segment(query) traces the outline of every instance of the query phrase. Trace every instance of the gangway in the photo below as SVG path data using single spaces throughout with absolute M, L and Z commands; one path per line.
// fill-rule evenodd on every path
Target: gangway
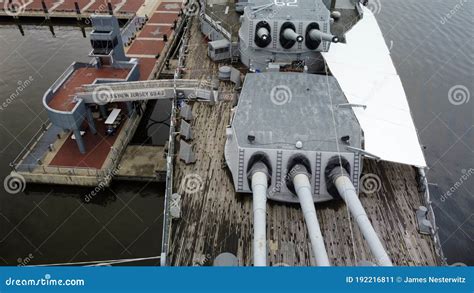
M 171 99 L 177 96 L 181 96 L 182 98 L 212 101 L 218 94 L 217 90 L 213 90 L 210 82 L 199 80 L 185 80 L 164 79 L 162 80 L 141 81 L 131 82 L 122 82 L 102 84 L 94 84 L 82 86 L 80 92 L 76 94 L 75 99 L 82 100 L 86 103 L 103 105 L 108 103 L 117 102 L 127 102 L 148 100 Z

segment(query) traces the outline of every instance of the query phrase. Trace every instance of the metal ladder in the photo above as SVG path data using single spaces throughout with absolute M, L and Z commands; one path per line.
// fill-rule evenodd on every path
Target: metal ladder
M 239 158 L 238 177 L 238 190 L 242 190 L 243 189 L 244 177 L 244 164 L 245 150 L 243 149 L 239 149 Z
M 276 168 L 276 181 L 275 188 L 276 192 L 280 192 L 281 190 L 281 185 L 284 183 L 280 181 L 283 179 L 282 178 L 281 173 L 282 175 L 282 156 L 283 152 L 281 151 L 277 151 Z
M 318 152 L 316 155 L 316 160 L 315 173 L 314 194 L 320 195 L 320 186 L 321 168 L 321 153 Z

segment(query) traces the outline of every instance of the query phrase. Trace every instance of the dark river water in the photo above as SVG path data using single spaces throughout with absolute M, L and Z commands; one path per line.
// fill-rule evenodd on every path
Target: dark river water
M 443 248 L 449 263 L 462 262 L 474 266 L 474 200 L 473 196 L 474 178 L 468 177 L 474 167 L 473 104 L 469 96 L 474 93 L 474 2 L 461 0 L 375 0 L 372 8 L 376 14 L 407 93 L 420 138 L 426 148 L 425 153 L 430 169 L 428 175 L 435 191 L 432 196 Z M 91 191 L 87 188 L 44 186 L 28 186 L 24 194 L 10 195 L 0 187 L 0 265 L 35 264 L 155 256 L 160 254 L 164 187 L 157 184 L 129 183 L 117 182 L 93 202 L 85 203 L 82 198 Z M 0 109 L 0 177 L 2 181 L 10 173 L 9 164 L 47 118 L 41 103 L 43 93 L 73 61 L 88 61 L 89 41 L 83 38 L 81 30 L 75 27 L 55 27 L 56 38 L 52 37 L 48 27 L 24 26 L 25 36 L 21 35 L 16 26 L 0 25 L 0 103 L 7 101 L 7 106 Z M 163 138 L 161 125 L 152 125 L 135 137 L 135 142 L 159 143 Z M 28 80 L 32 81 L 11 101 L 6 100 Z M 151 116 L 158 122 L 164 117 L 155 113 Z

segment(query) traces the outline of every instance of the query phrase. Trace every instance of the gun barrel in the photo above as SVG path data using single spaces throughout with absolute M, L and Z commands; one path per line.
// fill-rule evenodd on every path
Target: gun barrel
M 268 185 L 267 183 L 268 179 L 267 174 L 261 171 L 259 172 L 255 172 L 252 177 L 253 206 L 254 228 L 253 250 L 254 262 L 254 266 L 267 266 L 266 222 L 266 197 Z
M 325 41 L 337 43 L 339 42 L 339 38 L 338 37 L 331 34 L 325 33 L 317 29 L 312 29 L 309 33 L 310 38 L 315 41 Z
M 260 39 L 265 40 L 267 40 L 269 38 L 270 34 L 269 31 L 264 27 L 262 27 L 257 30 L 257 35 Z
M 286 39 L 299 42 L 299 43 L 303 42 L 304 39 L 303 36 L 299 35 L 291 28 L 286 28 L 283 33 L 283 35 Z
M 319 224 L 312 195 L 312 191 L 313 189 L 310 183 L 308 175 L 303 173 L 295 174 L 292 179 L 297 196 L 298 196 L 308 230 L 308 234 L 310 239 L 312 248 L 317 266 L 331 266 L 325 245 Z M 305 168 L 303 165 L 296 165 L 289 174 L 295 173 L 294 170 L 301 170 Z

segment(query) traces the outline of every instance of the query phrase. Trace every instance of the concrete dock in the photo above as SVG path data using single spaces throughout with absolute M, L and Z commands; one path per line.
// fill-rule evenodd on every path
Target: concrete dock
M 120 161 L 118 171 L 115 176 L 115 179 L 120 180 L 143 181 L 157 181 L 162 182 L 165 180 L 166 172 L 166 163 L 164 147 L 162 146 L 150 146 L 128 145 Z

